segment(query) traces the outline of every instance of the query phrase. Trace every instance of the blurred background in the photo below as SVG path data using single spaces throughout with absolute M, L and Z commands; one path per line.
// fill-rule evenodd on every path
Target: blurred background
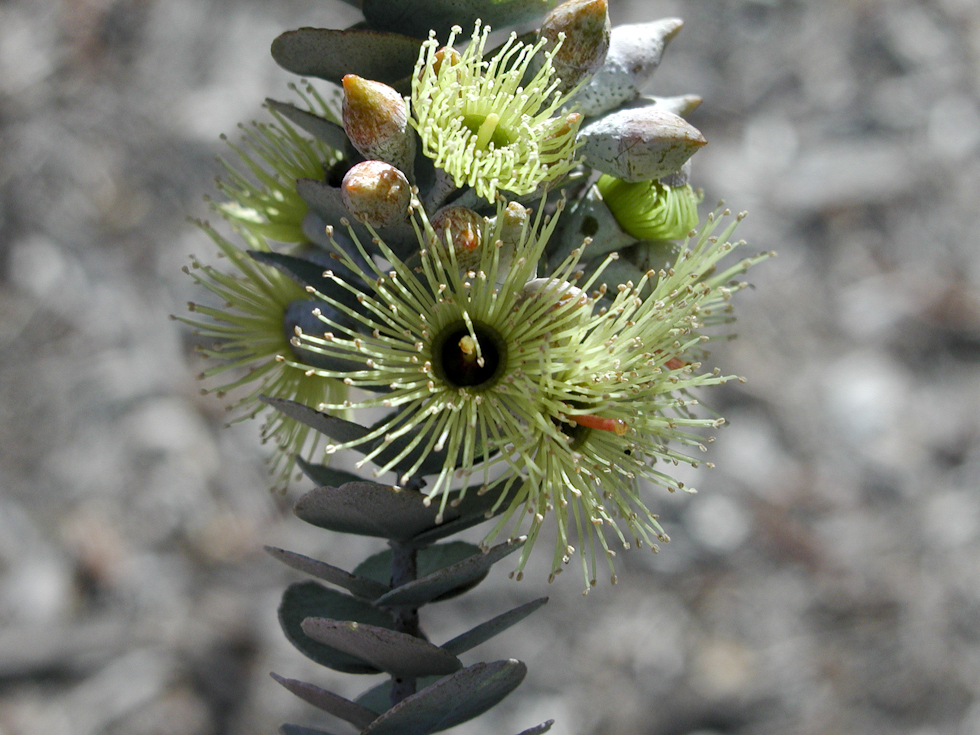
M 694 183 L 750 215 L 739 230 L 754 251 L 776 249 L 780 256 L 750 273 L 756 288 L 737 296 L 739 340 L 716 345 L 712 361 L 749 379 L 702 396 L 731 421 L 710 451 L 718 469 L 686 475 L 700 496 L 654 498 L 673 541 L 658 554 L 620 553 L 618 586 L 605 581 L 586 599 L 574 573 L 546 588 L 543 562 L 518 585 L 501 564 L 476 592 L 426 609 L 426 627 L 437 642 L 541 593 L 552 596 L 548 607 L 475 652 L 481 660 L 520 656 L 531 668 L 524 685 L 502 705 L 456 732 L 510 735 L 553 716 L 557 735 L 674 735 L 851 734 L 976 735 L 980 730 L 980 5 L 973 0 L 668 0 L 657 2 L 610 0 L 613 24 L 679 16 L 687 20 L 648 90 L 661 95 L 698 92 L 706 101 L 691 118 L 711 142 L 695 159 Z M 206 216 L 223 132 L 259 117 L 264 97 L 289 98 L 288 77 L 267 55 L 276 34 L 300 26 L 346 27 L 360 19 L 353 7 L 323 0 L 0 0 L 0 735 L 260 735 L 287 721 L 349 732 L 273 683 L 270 669 L 353 696 L 376 682 L 320 670 L 288 645 L 275 622 L 278 596 L 295 575 L 263 554 L 262 544 L 285 546 L 344 566 L 368 554 L 379 542 L 333 536 L 298 522 L 287 510 L 307 484 L 270 496 L 254 421 L 228 429 L 220 400 L 200 396 L 189 334 L 171 319 L 196 292 L 180 270 L 190 253 L 213 257 L 213 245 L 185 219 Z

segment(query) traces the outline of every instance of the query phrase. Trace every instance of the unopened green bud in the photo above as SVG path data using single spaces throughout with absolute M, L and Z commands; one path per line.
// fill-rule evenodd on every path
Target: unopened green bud
M 353 74 L 348 74 L 342 79 L 344 92 L 342 114 L 344 129 L 355 148 L 366 158 L 385 161 L 410 174 L 415 153 L 415 141 L 414 134 L 409 126 L 406 102 L 397 91 L 385 84 L 365 79 Z
M 350 169 L 344 177 L 342 185 L 342 200 L 355 219 L 376 228 L 390 226 L 406 219 L 411 198 L 411 187 L 405 175 L 393 165 L 377 160 L 369 160 L 357 164 Z
M 609 48 L 611 28 L 607 0 L 567 0 L 549 13 L 544 20 L 538 34 L 549 41 L 548 49 L 558 44 L 560 34 L 564 34 L 564 41 L 552 59 L 552 64 L 561 82 L 559 89 L 563 93 L 569 92 L 596 73 L 602 66 Z

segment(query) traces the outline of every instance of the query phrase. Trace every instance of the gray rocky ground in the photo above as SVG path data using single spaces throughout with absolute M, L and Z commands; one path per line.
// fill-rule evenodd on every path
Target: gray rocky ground
M 480 651 L 485 660 L 518 655 L 531 666 L 526 684 L 502 706 L 458 732 L 509 734 L 553 716 L 561 735 L 789 735 L 975 735 L 980 732 L 980 491 L 980 7 L 972 0 L 675 0 L 611 4 L 615 24 L 677 14 L 688 21 L 652 85 L 657 94 L 700 93 L 707 101 L 692 119 L 711 142 L 696 158 L 695 178 L 712 198 L 752 211 L 740 231 L 756 249 L 780 252 L 751 276 L 757 288 L 738 297 L 740 339 L 714 349 L 716 363 L 750 379 L 705 397 L 732 421 L 711 450 L 718 469 L 693 477 L 699 497 L 656 499 L 673 540 L 660 555 L 621 553 L 620 584 L 583 598 L 571 573 L 548 589 L 551 605 Z M 180 270 L 189 253 L 210 254 L 209 242 L 184 219 L 205 214 L 222 133 L 256 116 L 265 95 L 285 96 L 287 77 L 267 56 L 268 44 L 280 31 L 303 25 L 345 26 L 358 15 L 342 3 L 243 0 L 6 0 L 0 3 L 0 729 L 2 735 L 248 735 L 274 732 L 283 720 L 334 727 L 268 679 L 271 669 L 355 695 L 350 678 L 317 670 L 284 642 L 274 618 L 279 591 L 293 576 L 259 551 L 266 542 L 326 556 L 341 565 L 364 556 L 372 542 L 330 539 L 289 516 L 287 498 L 270 497 L 253 424 L 225 430 L 220 402 L 199 396 L 188 335 L 169 319 L 194 292 Z M 428 628 L 450 637 L 473 621 L 541 594 L 543 565 L 517 585 L 500 568 L 476 593 L 433 609 Z

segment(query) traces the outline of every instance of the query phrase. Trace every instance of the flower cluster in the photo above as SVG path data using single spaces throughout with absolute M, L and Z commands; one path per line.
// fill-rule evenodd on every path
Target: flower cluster
M 277 38 L 272 54 L 289 70 L 322 76 L 343 87 L 338 110 L 310 91 L 304 108 L 270 101 L 278 125 L 257 126 L 236 150 L 248 173 L 231 168 L 219 187 L 230 200 L 215 207 L 245 239 L 247 252 L 205 227 L 237 272 L 231 275 L 194 261 L 192 275 L 224 304 L 192 307 L 210 321 L 188 320 L 209 341 L 205 353 L 222 361 L 205 376 L 235 371 L 216 391 L 242 390 L 237 406 L 248 416 L 263 410 L 258 397 L 287 398 L 335 417 L 382 410 L 385 417 L 340 439 L 324 439 L 309 427 L 274 412 L 264 432 L 279 447 L 275 467 L 284 481 L 296 454 L 355 448 L 379 475 L 397 468 L 399 484 L 420 490 L 442 513 L 470 493 L 493 494 L 489 517 L 499 517 L 487 537 L 528 535 L 515 572 L 519 577 L 547 517 L 558 525 L 552 577 L 579 551 L 584 577 L 594 585 L 600 555 L 612 563 L 615 545 L 655 545 L 664 534 L 641 494 L 646 483 L 679 490 L 667 466 L 700 461 L 688 454 L 720 420 L 700 417 L 692 390 L 731 379 L 717 370 L 702 369 L 706 330 L 729 320 L 729 297 L 742 286 L 735 278 L 763 255 L 722 266 L 738 216 L 725 224 L 713 213 L 698 230 L 699 195 L 688 185 L 689 160 L 705 139 L 681 117 L 698 105 L 698 97 L 643 98 L 639 90 L 682 23 L 673 19 L 610 29 L 605 0 L 566 0 L 545 17 L 534 41 L 511 36 L 496 50 L 487 50 L 490 26 L 477 20 L 465 50 L 452 48 L 462 29 L 453 27 L 444 46 L 433 32 L 418 41 L 369 29 L 327 33 L 340 50 L 321 45 L 323 29 L 302 29 Z M 553 191 L 574 181 L 568 201 Z M 360 64 L 348 71 L 343 48 Z

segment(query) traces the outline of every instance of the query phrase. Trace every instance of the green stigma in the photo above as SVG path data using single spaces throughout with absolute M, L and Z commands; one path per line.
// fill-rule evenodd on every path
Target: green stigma
M 601 195 L 617 221 L 624 231 L 640 240 L 673 240 L 685 238 L 699 223 L 697 208 L 700 198 L 689 185 L 674 187 L 655 181 L 629 183 L 605 174 L 598 179 L 597 186 Z

